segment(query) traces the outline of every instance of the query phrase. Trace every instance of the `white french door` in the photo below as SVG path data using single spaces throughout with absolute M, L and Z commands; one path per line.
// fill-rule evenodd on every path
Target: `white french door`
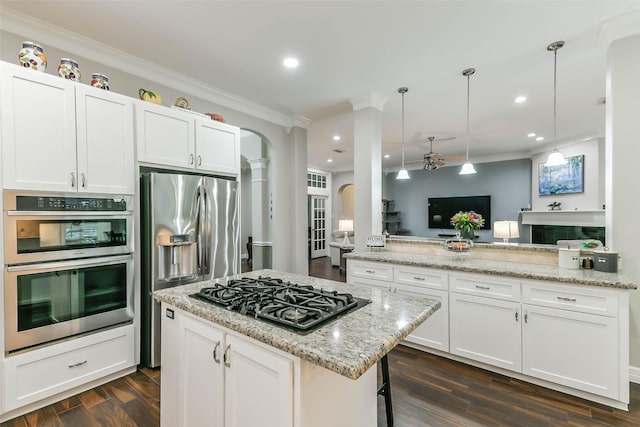
M 328 256 L 327 239 L 327 216 L 326 207 L 328 198 L 323 196 L 309 195 L 310 203 L 309 211 L 310 217 L 309 222 L 311 230 L 310 231 L 311 258 L 316 258 L 326 256 Z

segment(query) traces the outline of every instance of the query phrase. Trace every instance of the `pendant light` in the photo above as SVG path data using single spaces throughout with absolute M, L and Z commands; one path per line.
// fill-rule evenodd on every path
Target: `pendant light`
M 402 180 L 411 179 L 405 167 L 404 162 L 404 143 L 405 139 L 404 124 L 404 94 L 408 91 L 408 87 L 402 87 L 397 90 L 402 96 L 402 166 L 397 175 L 395 179 Z
M 548 167 L 568 164 L 562 153 L 558 151 L 557 144 L 557 89 L 556 91 L 557 83 L 557 70 L 556 72 L 557 64 L 557 50 L 563 47 L 565 41 L 557 41 L 547 46 L 547 51 L 554 51 L 554 99 L 553 103 L 554 129 L 554 147 L 549 156 L 544 166 Z
M 460 175 L 475 174 L 476 171 L 473 165 L 469 160 L 469 110 L 470 76 L 475 73 L 475 68 L 469 68 L 462 71 L 462 75 L 467 77 L 467 110 L 466 133 L 466 160 L 461 169 L 459 173 Z

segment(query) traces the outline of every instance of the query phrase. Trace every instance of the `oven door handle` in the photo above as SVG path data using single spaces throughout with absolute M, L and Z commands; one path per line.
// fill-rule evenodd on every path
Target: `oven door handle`
M 85 259 L 80 259 L 64 261 L 50 262 L 46 262 L 34 264 L 26 264 L 10 266 L 7 266 L 7 272 L 16 272 L 34 270 L 62 270 L 79 267 L 89 267 L 106 265 L 124 261 L 129 261 L 133 259 L 133 255 L 129 254 L 130 255 L 125 255 L 101 257 L 96 257 Z
M 6 211 L 7 216 L 57 216 L 63 218 L 72 218 L 77 216 L 82 217 L 124 217 L 133 215 L 133 211 L 126 210 L 128 211 Z

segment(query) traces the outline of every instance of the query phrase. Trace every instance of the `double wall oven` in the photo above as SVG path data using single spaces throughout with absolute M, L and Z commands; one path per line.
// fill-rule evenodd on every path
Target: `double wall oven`
M 77 335 L 133 321 L 134 313 L 134 270 L 132 249 L 133 227 L 133 198 L 129 196 L 108 196 L 88 197 L 71 195 L 4 191 L 4 222 L 5 278 L 4 297 L 5 349 L 8 354 Z

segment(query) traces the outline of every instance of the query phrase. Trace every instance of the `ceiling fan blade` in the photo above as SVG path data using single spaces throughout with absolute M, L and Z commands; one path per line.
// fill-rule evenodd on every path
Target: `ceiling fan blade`
M 445 162 L 441 160 L 437 160 L 439 161 L 436 161 L 436 165 L 439 166 L 444 166 L 445 164 Z
M 443 160 L 450 161 L 455 161 L 466 160 L 466 156 L 447 156 L 443 158 L 445 159 Z

